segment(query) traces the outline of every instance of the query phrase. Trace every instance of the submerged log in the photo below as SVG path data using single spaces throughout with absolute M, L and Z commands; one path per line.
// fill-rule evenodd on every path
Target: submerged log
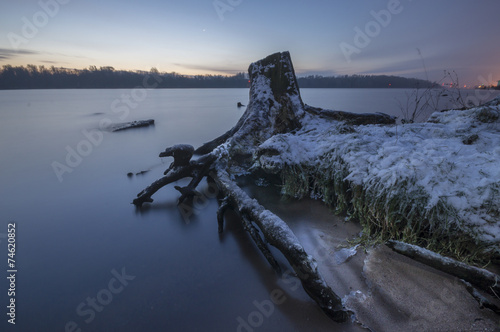
M 293 267 L 305 290 L 318 304 L 326 314 L 334 320 L 340 322 L 346 321 L 350 313 L 343 308 L 341 300 L 326 283 L 318 271 L 316 262 L 304 249 L 286 223 L 271 212 L 265 209 L 255 200 L 249 198 L 246 194 L 233 180 L 240 172 L 249 172 L 253 159 L 262 143 L 277 134 L 289 133 L 301 128 L 306 115 L 333 118 L 339 121 L 348 121 L 352 124 L 380 123 L 379 124 L 393 123 L 394 119 L 386 115 L 366 115 L 343 112 L 324 111 L 304 105 L 300 93 L 289 52 L 274 54 L 249 66 L 249 74 L 251 82 L 249 103 L 246 110 L 234 127 L 222 135 L 196 149 L 194 153 L 201 156 L 196 160 L 192 160 L 193 148 L 187 145 L 179 145 L 166 149 L 160 156 L 174 156 L 174 161 L 167 170 L 164 177 L 156 181 L 139 193 L 132 203 L 139 207 L 146 203 L 153 202 L 152 195 L 164 186 L 186 177 L 193 178 L 187 187 L 176 187 L 181 193 L 180 202 L 187 197 L 197 195 L 195 189 L 203 177 L 210 174 L 220 191 L 225 196 L 217 213 L 218 227 L 219 232 L 223 232 L 224 212 L 231 207 L 241 216 L 243 225 L 273 268 L 279 273 L 280 269 L 278 262 L 272 255 L 265 242 L 277 248 Z M 263 234 L 264 241 L 258 230 Z
M 112 124 L 108 126 L 108 130 L 112 131 L 113 132 L 121 131 L 129 129 L 144 127 L 147 127 L 155 124 L 153 119 L 149 119 L 147 120 L 141 120 L 124 123 L 114 124 Z

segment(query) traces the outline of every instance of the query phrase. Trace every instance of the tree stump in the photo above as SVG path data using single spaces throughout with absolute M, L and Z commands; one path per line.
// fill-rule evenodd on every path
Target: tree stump
M 284 52 L 271 55 L 250 65 L 249 74 L 251 83 L 250 92 L 250 100 L 246 110 L 234 127 L 222 135 L 196 149 L 194 153 L 202 156 L 195 160 L 190 160 L 194 150 L 188 145 L 177 145 L 167 149 L 159 156 L 173 156 L 174 161 L 161 178 L 139 193 L 132 203 L 139 207 L 146 202 L 153 203 L 152 195 L 162 187 L 185 177 L 191 177 L 193 181 L 185 188 L 176 187 L 182 194 L 180 201 L 188 196 L 197 194 L 195 189 L 203 177 L 211 174 L 224 198 L 217 215 L 219 232 L 223 232 L 223 215 L 226 208 L 233 208 L 241 217 L 246 229 L 271 265 L 279 273 L 280 267 L 267 247 L 266 242 L 280 250 L 293 268 L 300 279 L 305 290 L 329 317 L 338 322 L 346 321 L 350 313 L 343 308 L 341 300 L 326 283 L 318 271 L 316 262 L 312 256 L 308 255 L 296 237 L 286 223 L 271 212 L 263 208 L 256 200 L 249 198 L 246 194 L 232 179 L 239 174 L 232 169 L 242 169 L 248 171 L 261 144 L 274 135 L 292 132 L 302 127 L 306 113 L 314 116 L 331 118 L 355 124 L 366 124 L 370 123 L 385 124 L 395 123 L 395 118 L 382 114 L 358 114 L 336 111 L 326 111 L 305 105 L 302 100 L 289 52 Z M 264 236 L 255 231 L 257 227 Z

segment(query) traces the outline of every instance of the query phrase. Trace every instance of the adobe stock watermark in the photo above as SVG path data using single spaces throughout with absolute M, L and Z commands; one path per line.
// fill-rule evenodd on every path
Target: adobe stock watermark
M 221 21 L 224 21 L 225 17 L 223 16 L 228 12 L 232 12 L 237 7 L 243 3 L 243 0 L 214 0 L 212 4 L 218 16 Z
M 352 61 L 351 57 L 355 54 L 361 53 L 361 50 L 369 46 L 373 39 L 380 35 L 382 29 L 388 27 L 392 20 L 393 16 L 401 13 L 404 8 L 399 0 L 389 0 L 386 9 L 382 9 L 378 11 L 371 10 L 370 15 L 374 18 L 366 23 L 363 29 L 358 26 L 354 27 L 354 35 L 352 44 L 345 42 L 341 42 L 339 46 L 348 64 Z M 411 2 L 413 0 L 406 0 Z
M 236 329 L 237 332 L 253 332 L 255 329 L 260 327 L 264 324 L 265 318 L 269 318 L 275 311 L 275 307 L 286 302 L 287 298 L 285 295 L 283 290 L 276 288 L 271 291 L 269 300 L 267 299 L 260 301 L 256 300 L 252 302 L 256 309 L 248 314 L 247 318 L 245 319 L 238 315 L 237 319 L 238 325 Z
M 99 128 L 89 130 L 85 129 L 81 131 L 83 138 L 74 146 L 67 145 L 65 149 L 67 153 L 63 162 L 55 161 L 51 163 L 52 168 L 59 182 L 63 182 L 65 173 L 71 173 L 83 162 L 85 157 L 91 155 L 94 149 L 102 144 L 104 138 L 104 134 L 113 121 L 110 117 L 102 119 L 99 123 Z M 148 91 L 157 87 L 163 80 L 161 77 L 155 74 L 149 74 L 143 78 L 142 86 L 138 86 L 127 93 L 122 94 L 120 98 L 115 99 L 110 106 L 111 111 L 119 120 L 124 121 L 129 117 L 131 109 L 136 109 L 139 103 L 147 99 Z
M 96 314 L 101 312 L 112 302 L 116 295 L 120 294 L 129 284 L 129 282 L 134 280 L 137 276 L 128 275 L 123 267 L 119 273 L 115 268 L 111 270 L 112 277 L 107 284 L 106 287 L 98 291 L 94 297 L 87 297 L 84 301 L 77 305 L 75 310 L 78 316 L 82 319 L 85 324 L 90 324 L 94 321 Z M 65 332 L 83 332 L 76 321 L 68 321 L 65 325 Z
M 21 19 L 22 26 L 19 34 L 12 32 L 8 32 L 7 37 L 13 49 L 18 50 L 21 45 L 26 44 L 31 40 L 37 36 L 40 30 L 47 26 L 51 19 L 53 19 L 59 12 L 62 5 L 68 4 L 71 0 L 45 0 L 47 1 L 40 0 L 38 3 L 40 10 L 34 13 L 30 19 L 24 15 Z

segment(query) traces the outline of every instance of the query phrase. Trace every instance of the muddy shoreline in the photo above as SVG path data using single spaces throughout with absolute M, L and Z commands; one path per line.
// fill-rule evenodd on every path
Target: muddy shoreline
M 333 291 L 343 298 L 346 308 L 354 312 L 358 324 L 372 331 L 500 331 L 500 317 L 488 309 L 480 309 L 478 302 L 468 293 L 463 283 L 456 278 L 394 252 L 384 245 L 366 249 L 358 247 L 355 254 L 342 262 L 346 251 L 353 246 L 347 242 L 357 237 L 362 230 L 360 224 L 354 221 L 345 222 L 344 217 L 335 215 L 324 203 L 310 199 L 284 199 L 276 188 L 254 186 L 247 183 L 247 192 L 287 223 L 299 239 L 304 247 L 317 261 L 319 270 Z M 498 266 L 490 266 L 492 271 L 498 270 Z M 496 305 L 500 304 L 497 298 Z

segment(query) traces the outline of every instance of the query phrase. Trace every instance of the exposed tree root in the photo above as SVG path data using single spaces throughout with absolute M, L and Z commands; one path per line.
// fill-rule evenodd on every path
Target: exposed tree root
M 394 118 L 383 114 L 358 114 L 335 111 L 325 111 L 302 104 L 300 94 L 289 52 L 274 54 L 251 65 L 249 71 L 251 81 L 250 102 L 245 112 L 236 125 L 226 133 L 195 150 L 192 146 L 183 144 L 167 148 L 159 157 L 173 156 L 174 161 L 165 172 L 164 176 L 139 193 L 132 203 L 139 207 L 153 201 L 152 195 L 164 186 L 184 178 L 192 178 L 191 182 L 185 187 L 174 186 L 181 194 L 179 203 L 198 194 L 196 188 L 202 179 L 209 174 L 213 179 L 224 196 L 217 213 L 218 231 L 222 233 L 224 225 L 224 213 L 230 207 L 240 215 L 244 227 L 267 260 L 277 273 L 281 273 L 281 268 L 269 249 L 266 242 L 278 249 L 292 266 L 304 289 L 329 317 L 338 322 L 346 321 L 350 313 L 343 308 L 341 300 L 326 283 L 318 271 L 317 263 L 312 256 L 308 255 L 294 234 L 284 221 L 263 207 L 255 200 L 250 198 L 233 180 L 232 166 L 249 171 L 252 161 L 252 157 L 262 142 L 277 134 L 291 132 L 302 127 L 301 121 L 306 113 L 321 117 L 327 117 L 355 125 L 373 123 L 383 124 L 396 122 Z M 197 160 L 192 160 L 193 153 L 201 156 Z
M 318 271 L 317 264 L 313 257 L 308 255 L 294 234 L 285 222 L 271 212 L 265 209 L 254 199 L 250 199 L 250 197 L 230 179 L 230 175 L 225 170 L 218 170 L 214 179 L 218 186 L 226 196 L 231 205 L 243 216 L 245 228 L 250 231 L 250 233 L 259 248 L 270 263 L 275 269 L 279 268 L 278 264 L 263 242 L 259 235 L 251 224 L 252 220 L 257 225 L 264 235 L 267 242 L 277 248 L 283 254 L 290 264 L 301 281 L 303 286 L 306 291 L 320 306 L 325 313 L 336 321 L 340 322 L 345 321 L 348 317 L 348 312 L 343 309 L 341 299 L 334 293 L 321 276 Z
M 187 165 L 179 166 L 173 166 L 175 162 L 168 169 L 165 176 L 157 180 L 150 185 L 138 194 L 136 198 L 133 200 L 133 204 L 139 207 L 146 202 L 150 203 L 154 202 L 151 196 L 164 186 L 184 178 L 189 177 L 194 178 L 187 187 L 181 188 L 175 188 L 180 191 L 182 195 L 179 202 L 181 202 L 187 197 L 195 195 L 195 188 L 206 174 L 212 164 L 218 157 L 214 154 L 207 154 L 194 161 L 190 161 Z

